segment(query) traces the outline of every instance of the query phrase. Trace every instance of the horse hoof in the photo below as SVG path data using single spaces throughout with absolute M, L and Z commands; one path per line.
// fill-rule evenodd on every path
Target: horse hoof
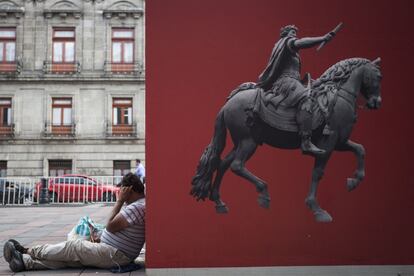
M 349 192 L 353 190 L 358 186 L 359 182 L 357 179 L 353 178 L 348 178 L 347 181 L 347 189 Z
M 228 213 L 229 210 L 227 206 L 225 205 L 218 205 L 214 208 L 216 208 L 216 213 L 220 214 L 224 214 Z
M 329 215 L 329 213 L 323 210 L 318 211 L 314 212 L 315 220 L 318 222 L 332 222 L 333 218 Z
M 268 196 L 259 195 L 258 200 L 258 202 L 259 206 L 260 206 L 266 209 L 269 209 L 270 205 L 270 197 Z

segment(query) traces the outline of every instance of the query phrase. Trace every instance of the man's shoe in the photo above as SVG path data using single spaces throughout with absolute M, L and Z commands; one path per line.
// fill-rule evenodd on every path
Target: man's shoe
M 16 250 L 20 252 L 22 254 L 27 254 L 28 248 L 23 247 L 19 242 L 13 239 L 9 239 L 8 241 L 13 243 L 14 246 Z
M 5 260 L 9 263 L 11 261 L 12 257 L 12 253 L 15 248 L 12 242 L 7 241 L 4 245 L 3 250 L 3 256 Z
M 302 140 L 301 147 L 303 154 L 317 155 L 321 155 L 326 153 L 326 151 L 315 146 L 310 140 L 310 138 L 308 138 Z
M 4 247 L 3 251 L 4 257 L 9 264 L 10 269 L 14 272 L 19 272 L 25 270 L 25 268 L 22 255 L 19 251 L 17 251 L 12 241 L 7 241 L 4 246 Z

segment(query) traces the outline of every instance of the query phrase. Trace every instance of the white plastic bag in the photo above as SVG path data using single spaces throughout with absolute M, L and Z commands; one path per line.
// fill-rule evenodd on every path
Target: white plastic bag
M 100 237 L 100 235 L 105 227 L 101 224 L 96 223 L 91 220 L 88 216 L 83 216 L 85 217 L 81 217 L 77 225 L 74 226 L 67 236 L 67 240 L 74 240 L 78 239 L 91 241 L 94 242 L 98 242 Z

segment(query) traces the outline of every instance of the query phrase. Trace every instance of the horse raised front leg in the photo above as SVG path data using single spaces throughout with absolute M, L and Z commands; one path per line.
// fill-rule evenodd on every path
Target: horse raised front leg
M 240 141 L 238 145 L 236 151 L 235 158 L 230 166 L 231 170 L 237 175 L 246 179 L 255 185 L 256 189 L 259 193 L 258 199 L 258 203 L 261 207 L 265 208 L 269 208 L 270 204 L 270 196 L 267 189 L 267 185 L 264 181 L 257 177 L 247 170 L 245 166 L 245 162 L 252 156 L 256 149 L 257 145 L 255 141 L 251 138 Z
M 354 190 L 364 178 L 365 176 L 365 150 L 363 146 L 350 140 L 349 140 L 336 149 L 339 151 L 350 151 L 354 153 L 357 159 L 357 168 L 355 172 L 354 173 L 354 177 L 350 178 L 347 179 L 347 190 L 350 191 Z
M 308 207 L 313 213 L 316 221 L 321 222 L 331 222 L 332 218 L 329 213 L 321 208 L 318 203 L 316 197 L 317 189 L 319 182 L 324 174 L 324 170 L 328 160 L 329 160 L 329 156 L 319 156 L 315 158 L 315 163 L 312 174 L 312 180 L 309 193 L 305 201 L 305 202 Z
M 235 157 L 235 149 L 233 149 L 221 162 L 217 171 L 216 177 L 215 177 L 212 190 L 209 198 L 210 200 L 215 202 L 216 204 L 216 212 L 219 213 L 228 213 L 228 208 L 225 203 L 221 200 L 219 192 L 220 187 L 222 179 L 225 173 L 234 159 Z

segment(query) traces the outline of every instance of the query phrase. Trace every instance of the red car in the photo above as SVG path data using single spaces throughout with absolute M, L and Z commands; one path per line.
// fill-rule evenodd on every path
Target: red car
M 49 177 L 48 190 L 51 203 L 52 202 L 95 202 L 99 201 L 108 202 L 116 201 L 116 197 L 119 191 L 119 188 L 113 185 L 103 183 L 84 175 L 67 174 L 56 177 Z M 40 193 L 41 182 L 36 184 L 36 191 L 34 200 L 36 201 Z

